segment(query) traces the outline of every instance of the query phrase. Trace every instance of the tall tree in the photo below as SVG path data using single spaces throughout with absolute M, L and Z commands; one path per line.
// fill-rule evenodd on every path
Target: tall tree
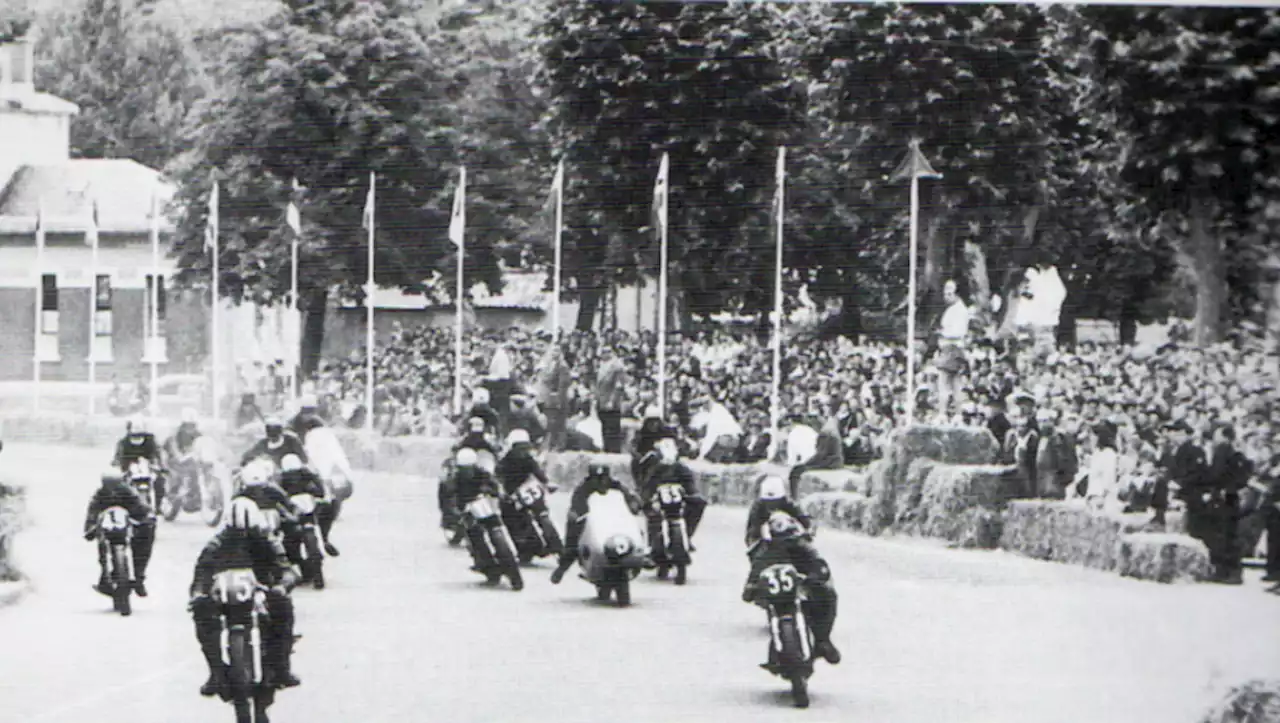
M 551 103 L 550 120 L 555 149 L 570 162 L 572 182 L 567 193 L 576 218 L 566 233 L 566 271 L 583 294 L 581 325 L 589 325 L 596 299 L 611 283 L 657 273 L 656 235 L 639 230 L 650 226 L 651 193 L 660 155 L 670 152 L 670 267 L 672 295 L 687 313 L 705 314 L 741 304 L 758 287 L 767 235 L 759 228 L 773 185 L 773 161 L 777 148 L 803 125 L 793 86 L 767 51 L 777 9 L 767 4 L 616 3 L 597 0 L 572 0 L 551 5 L 540 31 L 544 71 L 541 80 Z
M 1280 152 L 1275 146 L 1280 130 L 1280 13 L 1273 9 L 1182 8 L 1094 8 L 1087 13 L 1096 26 L 1093 46 L 1106 88 L 1098 107 L 1114 114 L 1117 129 L 1131 139 L 1122 174 L 1134 201 L 1153 221 L 1158 233 L 1173 244 L 1194 274 L 1196 289 L 1196 341 L 1204 345 L 1222 340 L 1229 324 L 1250 305 L 1244 300 L 1255 287 L 1252 278 L 1267 250 L 1265 225 L 1276 218 L 1280 194 L 1274 179 Z
M 375 279 L 381 285 L 419 289 L 442 270 L 448 279 L 454 252 L 445 234 L 458 156 L 447 142 L 454 134 L 447 100 L 453 81 L 440 75 L 437 55 L 425 40 L 412 4 L 395 0 L 289 0 L 265 23 L 244 28 L 228 38 L 220 62 L 218 92 L 197 105 L 188 128 L 189 150 L 175 171 L 182 188 L 177 201 L 179 251 L 186 281 L 205 279 L 209 267 L 202 243 L 211 173 L 224 177 L 221 212 L 223 287 L 230 296 L 272 302 L 288 291 L 290 235 L 283 215 L 294 177 L 304 189 L 298 196 L 303 218 L 302 283 L 307 322 L 303 357 L 313 364 L 320 347 L 325 303 L 330 286 L 339 285 L 344 294 L 358 298 L 368 270 L 362 220 L 370 171 L 378 173 Z M 471 280 L 500 285 L 489 241 L 482 236 L 469 235 L 466 261 Z
M 154 168 L 164 168 L 184 148 L 183 127 L 190 109 L 204 93 L 200 63 L 187 42 L 174 30 L 149 18 L 146 4 L 123 0 L 82 0 L 75 5 L 39 16 L 35 71 L 38 88 L 80 105 L 80 111 L 71 121 L 70 135 L 72 156 L 88 158 L 131 158 Z

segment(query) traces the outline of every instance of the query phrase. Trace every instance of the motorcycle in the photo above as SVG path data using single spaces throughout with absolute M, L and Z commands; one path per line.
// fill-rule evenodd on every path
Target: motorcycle
M 655 524 L 654 531 L 661 531 L 661 536 L 653 540 L 655 546 L 660 545 L 657 574 L 658 579 L 665 580 L 673 566 L 676 572 L 674 580 L 676 585 L 685 585 L 687 577 L 687 567 L 691 562 L 687 523 L 685 519 L 685 506 L 684 489 L 680 484 L 660 484 L 656 490 L 653 500 L 651 524 Z
M 560 554 L 563 549 L 563 541 L 551 518 L 546 499 L 547 491 L 538 479 L 530 478 L 521 485 L 510 499 L 503 504 L 503 519 L 514 541 L 520 564 L 528 564 L 536 557 L 543 557 Z
M 591 494 L 588 499 L 588 512 L 578 548 L 578 560 L 581 570 L 580 577 L 596 587 L 598 601 L 605 602 L 615 595 L 618 606 L 625 607 L 631 604 L 630 583 L 642 572 L 649 549 L 646 531 L 627 504 L 625 496 L 619 490 L 610 490 L 603 494 Z
M 259 583 L 252 569 L 227 569 L 215 575 L 211 595 L 218 608 L 222 629 L 221 638 L 223 661 L 228 667 L 228 694 L 236 714 L 236 723 L 268 723 L 267 709 L 274 701 L 274 690 L 262 684 L 264 668 L 261 619 L 266 616 L 266 588 Z
M 805 576 L 792 564 L 775 564 L 765 568 L 758 577 L 756 603 L 767 610 L 770 633 L 770 644 L 767 662 L 761 665 L 765 670 L 790 682 L 795 707 L 807 708 L 809 704 L 808 681 L 814 671 L 814 640 L 803 611 Z
M 154 511 L 157 509 L 155 484 L 158 472 L 152 466 L 149 460 L 142 458 L 134 461 L 129 465 L 126 476 L 128 482 L 142 498 L 147 505 Z
M 479 525 L 485 532 L 485 539 L 496 562 L 497 570 L 484 571 L 491 585 L 499 582 L 504 574 L 508 577 L 514 590 L 523 590 L 523 580 L 514 550 L 515 546 L 510 534 L 502 520 L 499 502 L 493 495 L 483 494 L 466 505 L 463 525 Z
M 303 493 L 290 496 L 290 499 L 297 512 L 296 537 L 289 542 L 289 554 L 291 558 L 299 560 L 303 580 L 311 582 L 314 588 L 318 590 L 324 589 L 323 563 L 324 557 L 322 535 L 316 516 L 317 500 L 312 494 Z
M 106 560 L 106 573 L 112 587 L 113 609 L 124 617 L 132 614 L 130 599 L 132 591 L 133 572 L 131 550 L 132 532 L 135 522 L 130 518 L 127 510 L 119 506 L 113 506 L 104 510 L 99 516 L 97 525 L 99 550 Z
M 465 529 L 462 524 L 462 515 L 454 503 L 454 489 L 452 478 L 454 468 L 452 460 L 447 460 L 443 466 L 444 474 L 440 477 L 437 488 L 437 500 L 441 518 L 440 526 L 446 541 L 452 547 L 457 547 L 461 545 L 465 536 Z
M 212 464 L 206 461 L 211 458 L 202 447 L 203 438 L 199 438 L 190 452 L 171 456 L 169 464 L 173 472 L 171 478 L 172 482 L 159 511 L 166 521 L 174 521 L 180 512 L 191 514 L 199 512 L 204 523 L 210 527 L 215 527 L 220 523 L 225 504 L 222 486 L 214 473 Z

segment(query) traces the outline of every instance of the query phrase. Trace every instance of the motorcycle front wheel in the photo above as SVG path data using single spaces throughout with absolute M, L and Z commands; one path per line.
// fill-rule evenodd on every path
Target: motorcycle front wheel
M 111 550 L 113 570 L 114 596 L 114 609 L 123 616 L 131 616 L 131 607 L 130 598 L 132 587 L 129 572 L 128 547 L 124 545 L 114 545 Z
M 254 723 L 253 719 L 257 702 L 253 693 L 255 687 L 254 678 L 254 665 L 247 631 L 242 627 L 228 632 L 228 655 L 229 661 L 228 680 L 237 723 Z

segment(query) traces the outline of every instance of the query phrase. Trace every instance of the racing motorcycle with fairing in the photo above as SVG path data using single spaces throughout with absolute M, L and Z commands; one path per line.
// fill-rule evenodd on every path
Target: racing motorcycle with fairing
M 523 589 L 523 580 L 511 535 L 502 518 L 499 499 L 490 494 L 481 494 L 465 506 L 462 524 L 468 527 L 477 526 L 482 530 L 484 539 L 495 562 L 495 569 L 484 571 L 490 584 L 497 584 L 505 575 L 509 580 L 513 589 L 518 591 Z M 469 547 L 471 543 L 469 536 L 466 540 Z
M 160 513 L 166 521 L 175 521 L 180 511 L 189 514 L 200 513 L 203 522 L 210 527 L 216 527 L 219 523 L 226 505 L 222 483 L 214 469 L 213 457 L 206 438 L 201 437 L 196 439 L 189 451 L 172 453 L 167 461 L 171 470 L 170 483 L 164 500 L 161 505 Z
M 131 519 L 127 510 L 120 506 L 111 506 L 101 512 L 97 522 L 98 542 L 100 553 L 106 562 L 106 578 L 110 585 L 114 611 L 124 616 L 132 615 L 130 597 L 132 593 L 133 569 L 131 551 L 133 528 L 139 521 Z
M 559 555 L 563 548 L 563 541 L 551 518 L 546 499 L 548 491 L 537 478 L 529 477 L 502 505 L 503 518 L 513 540 L 521 564 L 528 564 L 535 558 Z
M 126 482 L 141 496 L 143 500 L 153 511 L 157 510 L 155 485 L 158 473 L 147 458 L 139 458 L 130 464 L 126 472 Z
M 771 565 L 762 570 L 756 581 L 756 604 L 767 610 L 770 636 L 767 662 L 761 665 L 765 670 L 790 682 L 794 706 L 804 708 L 809 706 L 808 681 L 814 671 L 814 640 L 803 610 L 805 577 L 795 566 L 788 563 Z
M 651 541 L 654 546 L 659 548 L 657 574 L 658 579 L 666 580 L 672 568 L 676 569 L 674 579 L 675 585 L 685 585 L 687 577 L 687 567 L 691 562 L 688 528 L 685 516 L 686 505 L 684 487 L 679 484 L 672 483 L 658 485 L 653 497 L 651 514 L 659 519 L 659 528 L 662 533 L 661 538 Z
M 223 660 L 228 666 L 226 699 L 233 704 L 237 723 L 268 723 L 267 710 L 274 701 L 274 689 L 264 684 L 264 657 L 262 620 L 266 618 L 266 587 L 258 581 L 251 568 L 223 570 L 214 576 L 211 597 L 219 612 Z
M 649 550 L 644 527 L 628 505 L 624 494 L 617 490 L 610 490 L 604 494 L 590 494 L 585 524 L 579 541 L 577 559 L 581 570 L 580 577 L 595 586 L 598 600 L 605 603 L 615 596 L 618 606 L 625 607 L 631 604 L 631 583 L 644 568 Z

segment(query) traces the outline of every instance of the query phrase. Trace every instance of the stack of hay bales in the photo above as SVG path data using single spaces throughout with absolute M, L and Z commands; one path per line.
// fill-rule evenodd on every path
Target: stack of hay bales
M 814 493 L 801 499 L 800 506 L 803 512 L 823 524 L 837 529 L 854 532 L 862 532 L 864 518 L 869 501 L 867 496 L 854 492 L 835 491 Z
M 999 542 L 1003 523 L 1003 510 L 1008 500 L 1017 493 L 1021 485 L 1021 477 L 1015 467 L 992 465 L 950 465 L 919 459 L 909 470 L 908 478 L 923 476 L 920 492 L 914 507 L 900 506 L 895 528 L 899 532 L 943 539 L 965 548 L 994 549 Z
M 1200 719 L 1200 723 L 1280 723 L 1280 681 L 1253 680 L 1231 689 L 1221 702 L 1208 712 Z
M 1081 565 L 1139 578 L 1167 582 L 1184 579 L 1203 579 L 1208 569 L 1207 552 L 1202 543 L 1178 532 L 1182 523 L 1181 516 L 1169 515 L 1169 533 L 1146 532 L 1147 516 L 1143 514 L 1128 514 L 1092 509 L 1079 500 L 1018 500 L 1011 503 L 1006 513 L 1000 544 L 1001 548 L 1032 558 Z
M 894 432 L 885 457 L 872 464 L 869 470 L 869 499 L 863 523 L 864 531 L 873 535 L 901 526 L 912 527 L 925 511 L 921 509 L 930 475 L 937 468 L 928 461 L 945 465 L 990 465 L 997 460 L 998 446 L 991 432 L 981 428 L 926 426 L 918 425 Z M 949 494 L 944 488 L 930 494 L 936 506 Z
M 10 557 L 11 545 L 12 541 L 21 528 L 24 515 L 24 491 L 18 487 L 0 484 L 0 582 L 16 581 L 21 577 Z

